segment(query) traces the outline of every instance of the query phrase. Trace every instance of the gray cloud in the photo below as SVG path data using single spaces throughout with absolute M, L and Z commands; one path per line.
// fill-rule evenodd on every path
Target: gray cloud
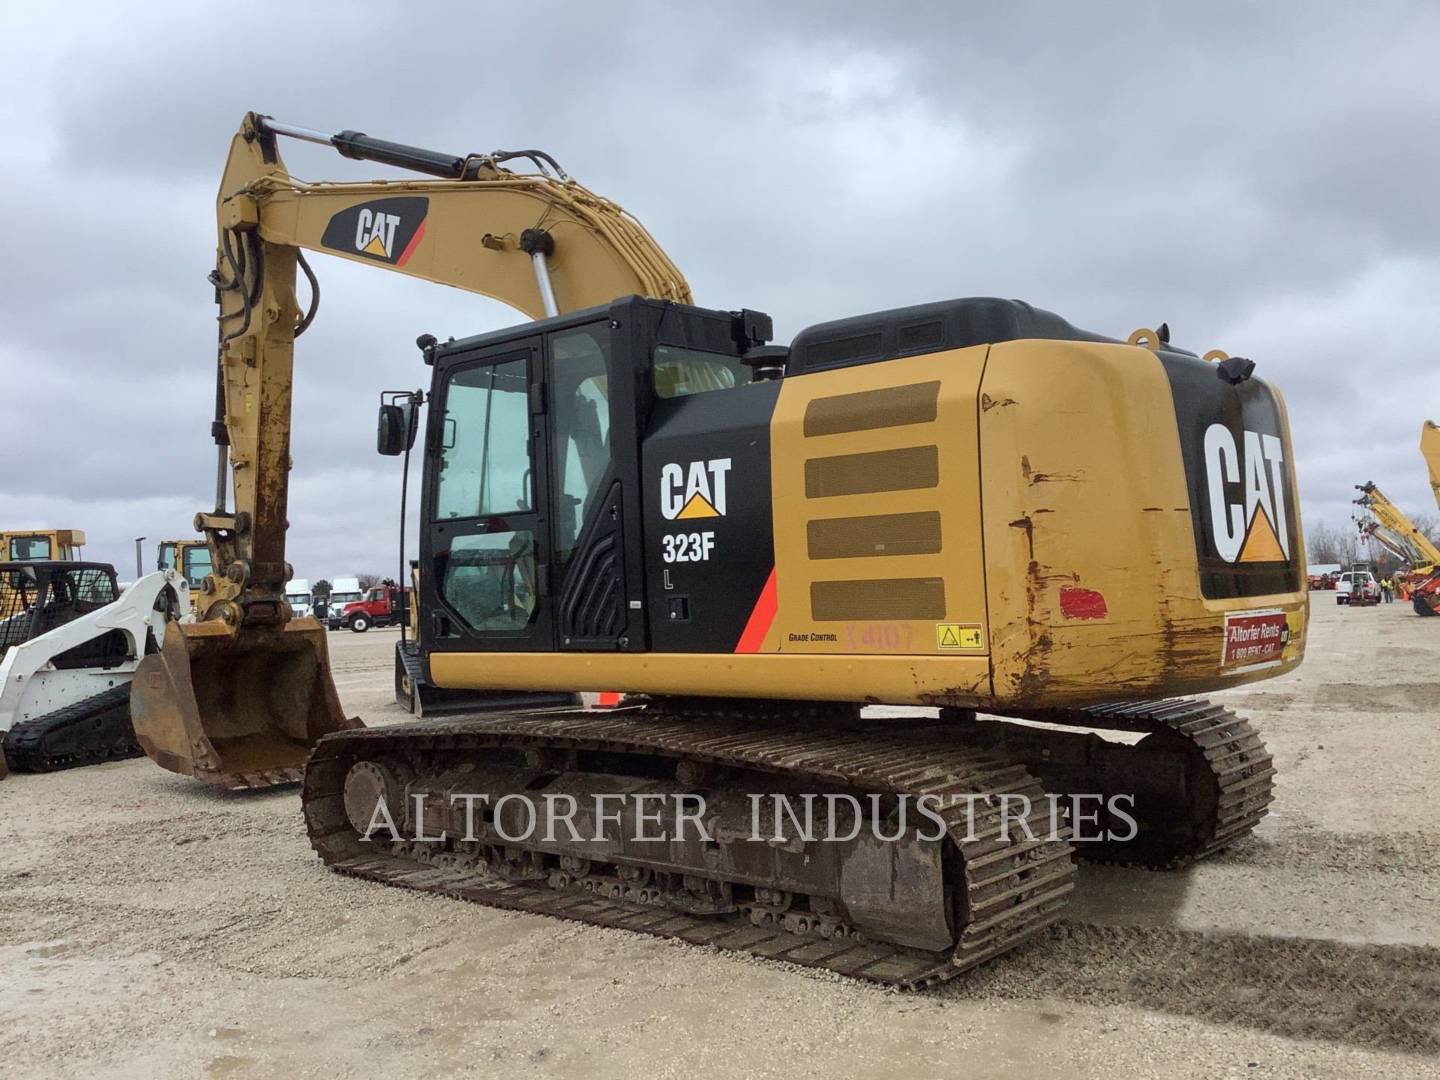
M 1252 355 L 1289 398 L 1307 519 L 1347 519 L 1352 484 L 1371 479 L 1416 511 L 1432 506 L 1415 444 L 1421 419 L 1440 416 L 1440 376 L 1430 352 L 1440 272 L 1440 214 L 1431 190 L 1440 165 L 1440 96 L 1432 71 L 1440 13 L 1432 4 L 1029 4 L 631 5 L 622 17 L 585 5 L 541 3 L 518 9 L 253 4 L 239 23 L 193 5 L 6 11 L 0 39 L 0 150 L 7 160 L 8 275 L 0 300 L 0 364 L 28 403 L 0 423 L 0 502 L 6 522 L 85 527 L 93 555 L 129 567 L 131 536 L 183 535 L 211 498 L 214 319 L 205 274 L 213 257 L 213 196 L 230 134 L 247 108 L 318 128 L 348 128 L 458 152 L 522 145 L 548 148 L 580 179 L 635 211 L 687 273 L 701 303 L 769 309 L 783 338 L 819 319 L 968 293 L 1019 296 L 1114 336 L 1168 319 L 1179 343 Z M 373 455 L 373 406 L 379 390 L 425 381 L 412 341 L 418 332 L 465 335 L 514 323 L 513 312 L 479 298 L 316 257 L 326 296 L 318 322 L 298 348 L 291 551 L 297 570 L 310 579 L 393 564 L 395 465 Z M 306 178 L 360 178 L 384 171 L 312 147 L 285 147 L 291 169 Z

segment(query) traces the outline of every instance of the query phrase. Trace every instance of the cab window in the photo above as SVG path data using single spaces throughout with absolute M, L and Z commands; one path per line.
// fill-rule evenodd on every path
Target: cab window
M 562 568 L 568 561 L 611 462 L 607 332 L 603 327 L 591 326 L 554 334 L 550 341 L 552 380 L 552 459 L 556 473 L 555 492 L 555 564 Z
M 212 573 L 212 562 L 208 546 L 201 545 L 187 548 L 184 553 L 182 575 L 189 584 L 198 585 L 204 578 Z
M 662 398 L 673 398 L 717 390 L 730 389 L 750 382 L 750 371 L 738 357 L 672 346 L 660 345 L 655 348 L 653 360 L 653 377 L 656 394 Z
M 521 631 L 529 625 L 536 611 L 536 554 L 533 534 L 526 529 L 458 537 L 453 542 L 445 567 L 441 590 L 446 599 L 468 626 L 477 631 Z
M 533 505 L 533 479 L 530 472 L 527 360 L 518 360 L 459 371 L 450 381 L 446 390 L 435 514 L 439 520 L 530 512 Z
M 8 560 L 15 561 L 33 561 L 48 560 L 52 558 L 52 548 L 50 538 L 43 536 L 19 536 L 10 539 Z

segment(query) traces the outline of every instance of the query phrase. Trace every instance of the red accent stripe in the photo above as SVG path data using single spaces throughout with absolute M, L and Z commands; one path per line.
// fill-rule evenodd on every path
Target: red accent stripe
M 618 692 L 599 692 L 596 706 L 600 708 L 612 708 L 619 706 L 621 699 L 621 694 Z
M 756 653 L 760 650 L 775 618 L 777 607 L 776 573 L 773 567 L 757 600 L 734 652 L 739 653 Z
M 396 266 L 404 266 L 412 255 L 419 244 L 425 233 L 426 223 L 427 219 L 422 219 L 415 233 L 397 261 Z

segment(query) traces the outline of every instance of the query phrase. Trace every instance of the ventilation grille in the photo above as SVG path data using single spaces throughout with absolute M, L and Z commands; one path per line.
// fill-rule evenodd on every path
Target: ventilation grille
M 904 326 L 899 329 L 897 345 L 900 352 L 913 352 L 942 346 L 944 338 L 944 326 L 942 321 L 937 320 L 928 322 Z
M 814 498 L 893 491 L 933 488 L 939 485 L 939 467 L 938 448 L 934 445 L 808 459 L 805 466 L 805 492 L 807 498 Z
M 812 618 L 816 621 L 884 620 L 941 620 L 946 616 L 944 581 L 938 577 L 921 578 L 860 580 L 852 581 L 815 581 L 811 586 Z
M 834 518 L 810 521 L 808 525 L 808 552 L 811 559 L 895 556 L 937 553 L 941 551 L 941 524 L 939 511 Z
M 810 347 L 808 358 L 811 367 L 825 367 L 878 358 L 882 352 L 883 338 L 882 331 L 876 331 L 819 343 Z
M 853 432 L 932 422 L 937 418 L 940 381 L 926 382 L 812 399 L 807 406 L 804 421 L 804 433 L 806 437 Z

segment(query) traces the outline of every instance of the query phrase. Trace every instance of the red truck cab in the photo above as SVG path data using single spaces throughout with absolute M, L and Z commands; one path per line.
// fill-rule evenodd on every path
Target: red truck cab
M 367 590 L 361 600 L 347 603 L 342 610 L 341 622 L 353 632 L 362 633 L 373 627 L 383 627 L 401 624 L 405 618 L 408 606 L 408 589 L 402 589 L 392 581 L 386 581 Z

